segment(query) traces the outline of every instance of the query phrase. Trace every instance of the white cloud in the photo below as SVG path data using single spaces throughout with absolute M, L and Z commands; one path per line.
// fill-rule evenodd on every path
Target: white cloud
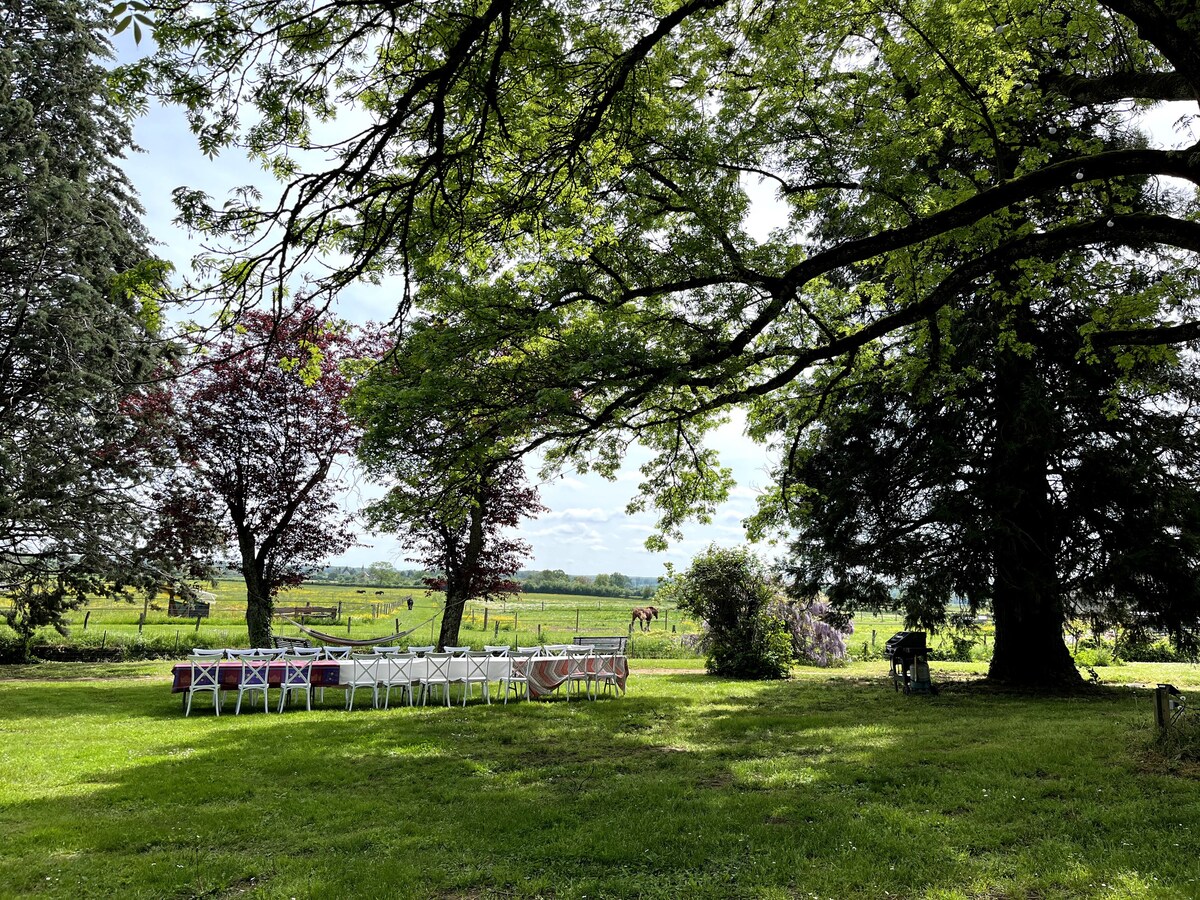
M 553 510 L 540 516 L 540 520 L 555 520 L 564 519 L 574 521 L 582 521 L 602 523 L 609 521 L 616 512 L 597 507 L 591 508 L 570 508 L 559 510 Z

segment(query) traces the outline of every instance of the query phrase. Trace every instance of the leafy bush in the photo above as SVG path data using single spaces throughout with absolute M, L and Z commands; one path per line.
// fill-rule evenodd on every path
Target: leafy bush
M 1096 668 L 1101 667 L 1118 666 L 1122 664 L 1120 660 L 1116 659 L 1111 648 L 1105 645 L 1090 647 L 1081 647 L 1076 650 L 1075 661 L 1078 666 Z
M 957 635 L 950 635 L 950 645 L 930 649 L 927 655 L 929 660 L 937 661 L 970 662 L 980 657 L 976 643 L 973 638 Z M 990 657 L 990 653 L 988 653 L 983 659 Z
M 765 612 L 776 593 L 766 565 L 755 555 L 744 548 L 726 549 L 714 545 L 695 558 L 686 572 L 671 579 L 657 594 L 663 605 L 673 601 L 681 610 L 694 614 L 705 626 L 700 646 L 706 654 L 709 674 L 754 679 L 782 678 L 788 674 L 792 656 L 792 636 L 786 624 Z
M 1190 662 L 1195 661 L 1187 655 L 1179 652 L 1167 641 L 1160 640 L 1154 643 L 1142 642 L 1123 645 L 1119 652 L 1119 657 L 1123 660 L 1130 662 L 1151 662 L 1155 663 L 1176 662 Z
M 792 636 L 787 624 L 776 618 L 760 613 L 752 624 L 748 623 L 739 632 L 729 633 L 724 641 L 710 643 L 706 668 L 710 674 L 760 680 L 784 678 L 788 676 L 793 658 Z

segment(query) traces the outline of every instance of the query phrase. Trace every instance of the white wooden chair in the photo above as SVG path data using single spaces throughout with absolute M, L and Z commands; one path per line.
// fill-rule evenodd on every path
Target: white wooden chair
M 594 700 L 597 698 L 601 684 L 606 695 L 610 687 L 614 689 L 614 693 L 624 693 L 624 689 L 619 680 L 618 663 L 619 656 L 608 654 L 596 655 L 595 668 L 589 680 L 590 697 Z
M 465 663 L 454 675 L 452 680 L 463 685 L 462 705 L 465 707 L 469 695 L 473 694 L 473 685 L 480 684 L 483 699 L 490 705 L 490 692 L 489 661 L 495 658 L 485 651 L 476 652 L 472 651 L 468 653 L 462 658 Z
M 440 687 L 444 694 L 446 706 L 450 706 L 451 664 L 454 659 L 453 654 L 432 652 L 424 655 L 428 670 L 420 677 L 422 705 L 427 705 L 429 694 L 434 687 Z
M 312 698 L 311 669 L 313 660 L 311 656 L 299 656 L 289 653 L 282 658 L 284 668 L 280 684 L 280 698 L 278 710 L 282 714 L 289 696 L 300 691 L 304 692 L 306 700 L 306 709 L 311 712 L 312 706 L 311 702 Z
M 382 658 L 373 653 L 350 653 L 350 659 L 352 664 L 350 679 L 343 684 L 346 690 L 347 698 L 346 710 L 352 710 L 354 698 L 358 688 L 370 688 L 372 695 L 372 708 L 378 708 L 378 666 Z
M 220 678 L 220 658 L 209 655 L 194 655 L 189 659 L 190 669 L 190 681 L 187 691 L 185 705 L 185 717 L 189 715 L 195 693 L 212 693 L 215 713 L 220 716 L 222 701 Z
M 507 658 L 512 650 L 508 645 L 483 645 L 483 651 L 495 659 L 498 658 Z M 503 671 L 507 671 L 507 667 L 502 668 L 494 665 L 489 665 L 489 671 L 496 674 L 490 680 L 496 683 L 498 693 L 501 689 L 501 675 Z
M 528 700 L 527 666 L 533 657 L 525 655 L 510 655 L 508 659 L 509 665 L 508 669 L 501 679 L 504 695 L 504 703 L 507 704 L 510 693 L 515 692 L 519 698 L 523 696 Z
M 240 671 L 237 702 L 235 709 L 235 715 L 239 715 L 244 695 L 258 692 L 262 693 L 264 705 L 264 712 L 269 712 L 269 702 L 268 698 L 269 684 L 269 674 L 272 657 L 254 655 L 239 657 Z
M 582 692 L 587 692 L 588 683 L 591 677 L 590 664 L 590 659 L 592 652 L 590 647 L 570 645 L 565 654 L 569 664 L 566 680 L 564 682 L 566 695 L 569 702 L 573 687 L 577 696 Z
M 379 683 L 384 695 L 383 705 L 385 709 L 389 708 L 391 690 L 397 687 L 401 689 L 401 699 L 407 696 L 408 705 L 413 706 L 413 686 L 412 669 L 416 656 L 410 653 L 399 653 L 393 656 L 387 656 L 378 662 Z

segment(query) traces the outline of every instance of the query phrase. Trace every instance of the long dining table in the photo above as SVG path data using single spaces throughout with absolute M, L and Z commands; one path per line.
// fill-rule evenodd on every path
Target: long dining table
M 538 699 L 550 695 L 570 678 L 573 659 L 560 656 L 525 657 L 525 676 L 529 698 Z M 311 666 L 310 677 L 313 687 L 346 687 L 354 681 L 354 660 L 314 660 Z M 628 660 L 624 655 L 599 654 L 580 658 L 588 675 L 595 676 L 602 671 L 602 660 L 612 661 L 603 674 L 612 677 L 623 693 L 628 676 Z M 241 662 L 234 660 L 222 660 L 219 665 L 219 680 L 222 690 L 237 690 L 241 676 Z M 506 657 L 489 657 L 485 663 L 489 682 L 503 682 L 512 675 L 513 659 Z M 187 692 L 191 682 L 191 667 L 189 663 L 178 663 L 173 668 L 172 693 Z M 409 678 L 414 684 L 429 676 L 429 663 L 423 656 L 407 661 Z M 452 683 L 469 673 L 469 661 L 465 656 L 450 659 L 449 679 Z M 375 660 L 377 680 L 382 684 L 391 678 L 389 667 L 403 664 L 384 655 Z M 268 684 L 277 688 L 283 680 L 284 663 L 276 659 L 269 664 Z

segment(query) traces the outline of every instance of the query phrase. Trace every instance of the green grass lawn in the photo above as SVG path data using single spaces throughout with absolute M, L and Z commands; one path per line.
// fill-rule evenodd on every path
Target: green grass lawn
M 0 668 L 0 897 L 129 897 L 742 898 L 1182 898 L 1200 898 L 1200 784 L 1194 764 L 1162 757 L 1152 749 L 1153 711 L 1148 688 L 1103 687 L 1085 696 L 1042 698 L 990 692 L 967 680 L 980 664 L 936 664 L 937 697 L 907 697 L 894 693 L 879 662 L 829 671 L 803 670 L 786 683 L 745 683 L 676 671 L 660 660 L 637 660 L 626 697 L 595 702 L 522 702 L 505 706 L 343 711 L 335 706 L 276 715 L 213 716 L 204 697 L 186 720 L 168 686 L 169 664 L 52 664 Z M 1139 675 L 1200 692 L 1200 668 L 1180 665 L 1142 667 Z

